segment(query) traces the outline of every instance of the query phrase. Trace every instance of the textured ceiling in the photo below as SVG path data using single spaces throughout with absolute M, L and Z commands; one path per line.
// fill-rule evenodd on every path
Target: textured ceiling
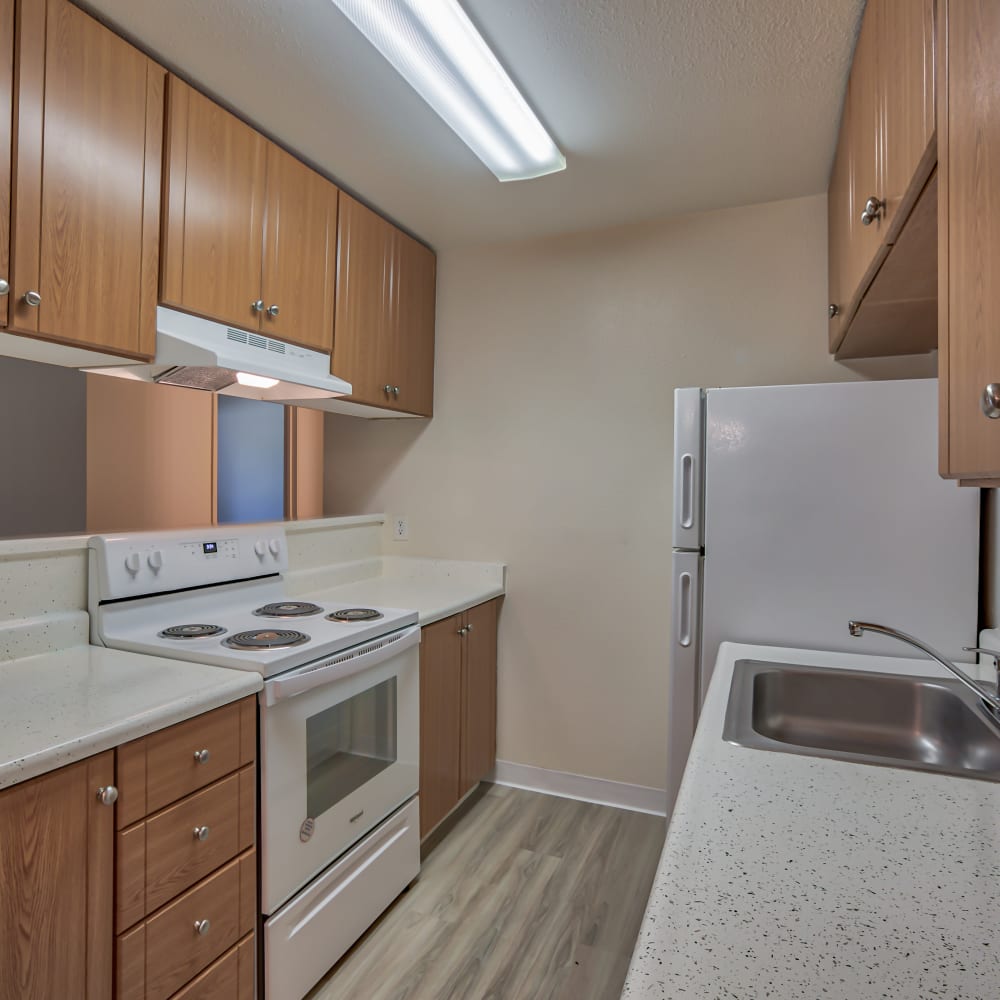
M 327 0 L 88 0 L 86 5 L 176 69 L 435 247 L 546 235 L 609 226 L 652 217 L 791 197 L 825 191 L 850 57 L 863 0 L 504 0 L 465 0 L 463 4 L 567 155 L 567 171 L 532 181 L 500 184 Z

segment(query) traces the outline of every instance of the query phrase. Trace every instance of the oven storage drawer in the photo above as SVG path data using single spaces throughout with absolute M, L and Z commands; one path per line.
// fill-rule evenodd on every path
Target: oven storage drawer
M 256 852 L 251 849 L 118 938 L 117 1000 L 166 1000 L 244 937 L 252 934 L 256 924 Z
M 256 713 L 253 698 L 230 704 L 119 747 L 117 783 L 120 795 L 117 807 L 117 827 L 121 829 L 189 794 L 212 783 L 254 759 L 256 752 Z
M 118 834 L 117 866 L 118 894 L 117 928 L 122 931 L 173 898 L 253 844 L 256 796 L 255 768 L 251 765 L 190 796 Z
M 420 860 L 418 799 L 414 798 L 391 816 L 266 921 L 264 927 L 266 997 L 299 1000 L 332 965 L 336 963 L 378 916 L 419 872 Z

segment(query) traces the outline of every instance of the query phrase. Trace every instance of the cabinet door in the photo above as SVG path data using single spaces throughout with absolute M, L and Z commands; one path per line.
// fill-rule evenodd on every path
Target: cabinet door
M 10 279 L 10 269 L 11 175 L 13 105 L 14 29 L 14 14 L 15 0 L 0 0 L 0 279 L 8 283 Z M 0 327 L 7 327 L 9 294 L 0 295 Z
M 10 325 L 17 330 L 128 355 L 150 356 L 154 350 L 164 72 L 147 57 L 66 0 L 21 0 L 19 11 L 16 157 L 14 162 L 13 265 Z
M 265 139 L 240 120 L 172 75 L 168 80 L 163 260 L 159 299 L 166 304 L 246 329 L 258 329 L 261 313 L 254 308 L 262 293 L 263 222 L 265 205 Z
M 1000 477 L 1000 420 L 988 419 L 980 408 L 985 385 L 1000 381 L 1000 285 L 993 279 L 1000 264 L 1000 216 L 995 199 L 1000 187 L 1000 93 L 995 83 L 1000 62 L 1000 5 L 990 0 L 944 0 L 939 7 L 938 165 L 939 253 L 939 309 L 940 473 L 946 477 Z
M 114 809 L 98 803 L 97 788 L 114 783 L 114 752 L 110 751 L 0 791 L 0 959 L 0 1000 L 50 1000 L 57 997 L 80 997 L 89 1000 L 108 1000 L 112 987 L 113 827 Z
M 829 349 L 832 354 L 838 349 L 846 331 L 851 296 L 854 290 L 845 287 L 849 268 L 847 261 L 852 229 L 850 123 L 849 119 L 850 101 L 845 101 L 828 193 L 828 293 L 830 312 L 829 318 Z
M 265 220 L 263 301 L 265 306 L 261 326 L 263 332 L 325 352 L 332 350 L 336 277 L 337 207 L 338 189 L 329 181 L 271 142 L 267 145 L 267 207 Z
M 420 662 L 420 832 L 422 837 L 435 827 L 459 801 L 461 753 L 460 733 L 462 713 L 462 676 L 464 643 L 459 631 L 462 627 L 462 616 L 456 615 L 424 627 L 421 633 Z
M 336 313 L 331 371 L 352 383 L 351 400 L 388 407 L 393 397 L 385 392 L 385 386 L 392 384 L 394 356 L 391 342 L 392 330 L 389 318 L 390 275 L 393 227 L 375 213 L 348 195 L 341 192 L 339 214 Z
M 464 795 L 493 769 L 496 759 L 497 691 L 497 601 L 493 600 L 470 609 L 466 614 L 466 652 L 463 680 L 462 757 L 460 794 Z
M 868 198 L 880 198 L 879 130 L 881 121 L 878 70 L 878 27 L 877 6 L 871 5 L 866 9 L 854 55 L 848 87 L 847 99 L 849 107 L 846 117 L 850 128 L 850 225 L 849 249 L 844 258 L 844 272 L 842 276 L 842 297 L 849 302 L 854 298 L 879 253 L 884 231 L 882 220 L 878 219 L 866 226 L 860 222 Z
M 399 387 L 399 396 L 394 393 L 391 405 L 401 410 L 431 417 L 433 408 L 436 259 L 434 251 L 396 229 L 393 240 L 391 325 L 393 329 L 391 345 L 394 353 L 392 384 Z
M 880 92 L 882 96 L 881 142 L 882 162 L 881 197 L 885 200 L 884 227 L 890 229 L 933 136 L 935 128 L 935 75 L 934 0 L 877 0 Z

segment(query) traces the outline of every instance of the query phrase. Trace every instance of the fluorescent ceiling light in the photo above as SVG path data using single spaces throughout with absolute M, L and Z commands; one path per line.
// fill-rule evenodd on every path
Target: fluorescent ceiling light
M 565 169 L 566 160 L 456 0 L 332 0 L 352 22 L 501 181 L 528 179 Z
M 244 372 L 236 372 L 236 381 L 243 386 L 266 389 L 277 385 L 279 381 L 278 379 L 266 377 Z

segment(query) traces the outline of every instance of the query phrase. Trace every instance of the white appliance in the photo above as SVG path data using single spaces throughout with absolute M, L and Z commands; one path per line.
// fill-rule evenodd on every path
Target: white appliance
M 304 995 L 419 872 L 419 628 L 416 611 L 353 606 L 350 602 L 322 604 L 288 597 L 282 575 L 287 569 L 286 539 L 280 526 L 223 526 L 197 531 L 99 536 L 89 541 L 91 640 L 97 645 L 259 672 L 265 680 L 259 703 L 260 739 L 259 850 L 264 988 L 269 1000 L 296 1000 Z
M 936 379 L 721 389 L 678 389 L 675 394 L 674 457 L 673 594 L 669 674 L 668 816 L 672 808 L 721 641 L 891 655 L 906 654 L 873 636 L 850 638 L 846 624 L 851 617 L 884 622 L 917 635 L 960 662 L 974 659 L 961 648 L 976 643 L 979 578 L 979 494 L 937 476 L 937 383 Z
M 157 309 L 156 357 L 153 364 L 142 364 L 114 359 L 110 366 L 100 367 L 103 361 L 84 358 L 76 364 L 102 374 L 219 392 L 230 395 L 303 405 L 351 394 L 351 384 L 330 373 L 330 353 L 309 349 L 257 332 L 236 328 L 159 305 Z

